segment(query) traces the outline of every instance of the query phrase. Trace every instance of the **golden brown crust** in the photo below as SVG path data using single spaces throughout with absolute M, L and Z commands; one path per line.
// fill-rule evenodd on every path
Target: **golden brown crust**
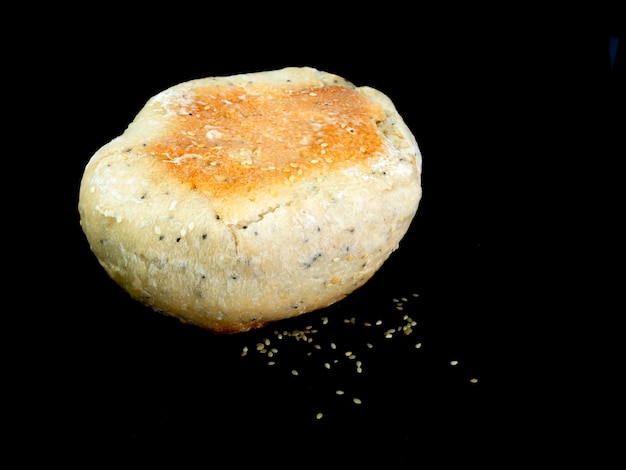
M 281 86 L 249 85 L 245 87 L 212 88 L 206 87 L 197 89 L 185 95 L 184 102 L 171 102 L 167 108 L 176 116 L 169 121 L 167 131 L 144 149 L 145 153 L 172 163 L 168 168 L 173 176 L 201 190 L 213 198 L 226 198 L 265 189 L 274 184 L 293 183 L 295 179 L 315 177 L 337 167 L 365 162 L 368 157 L 385 151 L 381 136 L 376 126 L 384 117 L 381 106 L 353 90 L 342 86 L 301 87 L 297 84 L 287 83 Z

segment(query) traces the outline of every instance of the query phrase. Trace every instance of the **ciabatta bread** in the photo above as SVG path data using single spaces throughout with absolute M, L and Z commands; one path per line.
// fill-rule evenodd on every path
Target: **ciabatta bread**
M 277 70 L 192 80 L 171 87 L 151 98 L 122 135 L 97 150 L 86 166 L 80 188 L 78 208 L 81 226 L 98 261 L 110 276 L 135 299 L 163 313 L 218 333 L 240 332 L 331 305 L 365 284 L 399 245 L 417 211 L 421 195 L 421 155 L 413 135 L 386 94 L 369 87 L 357 87 L 339 76 L 306 67 L 293 67 Z

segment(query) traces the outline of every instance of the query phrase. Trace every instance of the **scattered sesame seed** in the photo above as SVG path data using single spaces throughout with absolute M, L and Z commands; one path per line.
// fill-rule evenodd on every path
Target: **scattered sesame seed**
M 328 344 L 333 351 L 338 349 L 336 342 L 322 343 L 313 340 L 317 332 L 326 330 L 316 328 L 319 324 L 328 325 L 330 317 L 324 316 L 313 323 L 302 327 L 283 331 L 273 330 L 274 337 L 283 340 L 290 338 L 297 342 L 304 343 L 306 349 L 299 353 L 308 356 L 314 356 L 316 351 L 326 349 Z M 374 326 L 380 326 L 385 324 L 386 328 L 380 330 L 385 338 L 390 339 L 394 338 L 396 332 L 402 332 L 406 335 L 412 334 L 417 323 L 408 313 L 404 312 L 393 316 L 385 316 L 383 320 L 356 322 L 356 316 L 342 318 L 346 331 L 353 326 L 360 328 L 362 333 L 367 333 L 362 329 Z M 323 365 L 324 369 L 329 370 L 336 367 L 335 364 L 345 364 L 346 359 L 354 361 L 354 370 L 359 374 L 363 373 L 364 366 L 363 361 L 357 359 L 361 350 L 357 344 L 351 344 L 341 353 L 335 354 L 336 358 L 326 357 L 318 362 L 316 366 Z M 256 351 L 260 354 L 265 354 L 269 360 L 278 353 L 278 349 L 270 346 L 271 342 L 269 337 L 263 337 L 256 345 Z M 404 297 L 393 298 L 395 310 L 399 311 L 408 310 L 408 299 Z M 241 350 L 241 356 L 250 355 L 249 346 L 243 346 Z M 373 341 L 360 343 L 370 349 L 376 344 L 381 344 Z M 461 363 L 458 359 L 448 360 L 450 366 L 456 366 Z M 300 372 L 296 369 L 286 368 L 294 376 L 298 376 Z M 361 405 L 362 401 L 357 396 L 351 400 L 357 405 Z M 363 339 L 373 339 L 380 334 L 369 331 L 370 338 Z M 465 379 L 474 384 L 479 381 L 476 377 Z M 188 231 L 194 230 L 196 226 L 192 223 L 187 226 Z M 413 345 L 418 350 L 422 347 L 422 342 L 418 342 Z M 265 363 L 271 367 L 276 364 L 272 359 Z M 337 389 L 335 395 L 345 395 L 343 390 Z M 321 419 L 323 415 L 322 411 L 316 413 L 317 419 Z M 292 168 L 299 168 L 298 164 L 288 164 Z M 332 261 L 338 261 L 346 258 L 336 257 Z M 334 282 L 344 282 L 339 278 L 334 278 Z M 181 229 L 181 236 L 185 236 L 185 229 Z M 413 292 L 412 297 L 417 298 L 419 294 Z M 155 226 L 154 232 L 161 232 Z M 304 377 L 308 375 L 305 370 Z M 358 395 L 358 390 L 353 391 Z M 338 339 L 331 337 L 327 339 Z M 342 366 L 338 370 L 343 370 Z

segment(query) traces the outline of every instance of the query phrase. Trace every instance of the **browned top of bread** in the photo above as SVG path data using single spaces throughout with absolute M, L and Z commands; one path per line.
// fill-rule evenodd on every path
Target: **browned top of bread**
M 174 175 L 213 197 L 227 198 L 264 188 L 327 172 L 327 166 L 352 166 L 384 150 L 381 136 L 375 125 L 384 118 L 381 106 L 353 90 L 342 86 L 303 86 L 286 83 L 282 86 L 255 85 L 224 87 L 203 87 L 192 90 L 184 101 L 174 101 L 167 106 L 176 116 L 157 141 L 150 144 L 144 152 L 175 164 L 167 166 Z

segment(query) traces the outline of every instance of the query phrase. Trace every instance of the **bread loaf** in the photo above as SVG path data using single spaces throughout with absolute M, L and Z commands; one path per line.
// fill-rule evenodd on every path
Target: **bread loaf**
M 157 311 L 217 333 L 241 332 L 331 305 L 365 284 L 397 248 L 415 216 L 421 196 L 421 156 L 416 140 L 389 98 L 381 92 L 366 86 L 357 87 L 340 76 L 307 67 L 290 67 L 282 69 L 229 76 L 196 79 L 175 85 L 151 98 L 122 135 L 98 149 L 86 165 L 80 186 L 78 206 L 81 227 L 97 260 L 110 276 L 135 299 Z

